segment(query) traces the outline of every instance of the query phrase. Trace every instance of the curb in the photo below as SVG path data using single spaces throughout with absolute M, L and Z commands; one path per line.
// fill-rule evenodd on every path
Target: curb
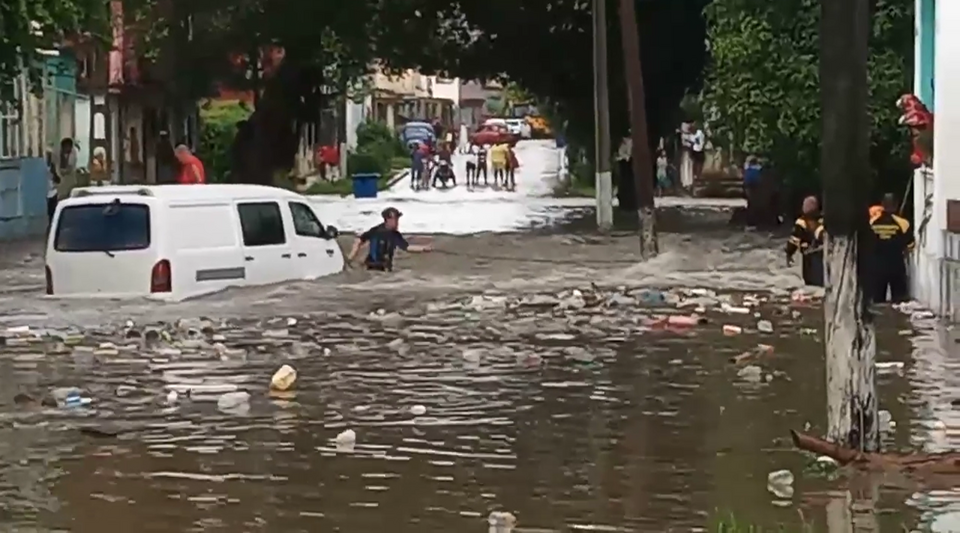
M 410 169 L 406 169 L 399 172 L 392 178 L 388 181 L 384 189 L 387 190 L 391 188 L 399 182 L 403 180 L 404 178 L 408 177 L 410 173 Z

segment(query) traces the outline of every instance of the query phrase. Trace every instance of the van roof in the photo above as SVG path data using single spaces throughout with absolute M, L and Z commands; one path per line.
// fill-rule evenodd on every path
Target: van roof
M 284 189 L 261 185 L 233 184 L 206 184 L 204 185 L 127 185 L 84 187 L 72 190 L 71 198 L 90 196 L 113 195 L 122 195 L 145 196 L 167 201 L 179 201 L 245 199 L 272 197 L 293 198 L 302 198 L 300 194 Z

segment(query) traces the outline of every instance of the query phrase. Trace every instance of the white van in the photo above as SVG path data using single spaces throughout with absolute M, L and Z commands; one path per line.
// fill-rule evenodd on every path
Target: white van
M 147 296 L 175 300 L 210 293 L 232 286 L 261 285 L 291 280 L 312 279 L 340 272 L 345 263 L 336 238 L 336 227 L 324 226 L 307 197 L 282 189 L 260 185 L 203 185 L 114 186 L 79 188 L 57 206 L 47 244 L 46 261 L 46 293 L 55 296 L 110 297 Z

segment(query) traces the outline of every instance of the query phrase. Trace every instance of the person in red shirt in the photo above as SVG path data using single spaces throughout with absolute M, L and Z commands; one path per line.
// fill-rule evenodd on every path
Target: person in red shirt
M 190 150 L 187 146 L 181 144 L 176 147 L 175 152 L 177 158 L 181 164 L 180 174 L 176 177 L 179 184 L 206 184 L 204 167 L 202 163 Z

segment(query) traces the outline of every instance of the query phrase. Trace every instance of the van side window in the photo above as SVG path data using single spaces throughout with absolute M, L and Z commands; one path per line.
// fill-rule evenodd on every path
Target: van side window
M 320 238 L 325 238 L 325 231 L 323 226 L 316 217 L 312 209 L 308 206 L 301 203 L 293 202 L 289 203 L 294 224 L 296 234 L 300 236 Z
M 244 245 L 252 247 L 259 246 L 281 245 L 286 243 L 285 232 L 279 203 L 274 202 L 258 202 L 254 203 L 239 203 L 237 207 L 240 219 Z

